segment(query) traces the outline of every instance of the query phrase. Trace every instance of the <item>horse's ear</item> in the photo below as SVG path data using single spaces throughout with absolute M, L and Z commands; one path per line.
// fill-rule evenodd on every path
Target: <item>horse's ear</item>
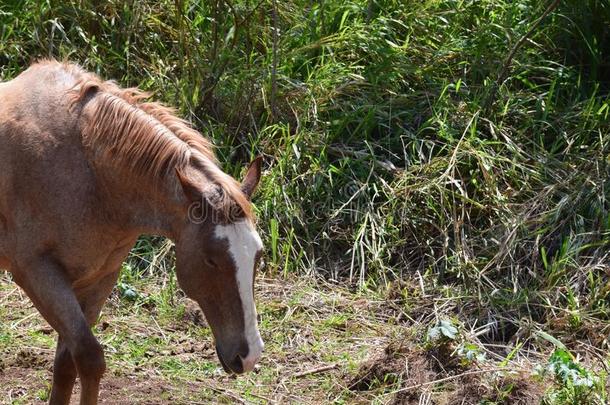
M 262 160 L 263 160 L 262 156 L 257 156 L 251 163 L 248 168 L 247 172 L 241 185 L 241 189 L 248 198 L 251 199 L 260 181 L 261 175 Z
M 187 199 L 192 203 L 201 202 L 203 197 L 203 190 L 199 189 L 196 184 L 195 184 L 183 173 L 177 169 L 176 170 L 177 177 L 184 193 Z

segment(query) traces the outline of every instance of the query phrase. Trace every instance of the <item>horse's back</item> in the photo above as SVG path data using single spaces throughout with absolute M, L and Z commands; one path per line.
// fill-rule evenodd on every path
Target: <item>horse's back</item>
M 79 139 L 75 116 L 70 112 L 67 92 L 77 81 L 58 62 L 46 62 L 34 65 L 12 80 L 0 84 L 0 157 L 0 191 L 7 191 L 9 178 L 18 174 L 27 178 L 28 174 L 35 174 L 38 169 L 43 170 L 58 164 L 62 150 L 79 143 Z
M 77 78 L 68 66 L 55 62 L 44 62 L 32 66 L 14 79 L 0 85 L 0 174 L 0 260 L 6 249 L 13 250 L 17 242 L 10 239 L 27 232 L 29 240 L 33 243 L 57 239 L 59 228 L 70 220 L 70 216 L 82 216 L 87 209 L 87 195 L 91 196 L 92 178 L 83 149 L 78 126 L 78 117 L 70 108 L 69 90 L 77 83 Z
M 69 103 L 68 92 L 77 83 L 80 69 L 73 65 L 69 65 L 51 61 L 46 61 L 32 66 L 13 79 L 0 84 L 0 94 L 2 101 L 0 108 L 0 118 L 4 121 L 12 120 L 17 121 L 33 121 L 46 126 L 57 126 L 57 121 L 61 122 L 71 115 L 67 107 Z

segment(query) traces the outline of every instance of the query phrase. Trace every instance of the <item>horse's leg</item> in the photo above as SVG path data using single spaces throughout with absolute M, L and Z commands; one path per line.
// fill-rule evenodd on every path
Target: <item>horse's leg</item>
M 58 340 L 53 372 L 53 383 L 50 398 L 50 404 L 68 404 L 71 396 L 77 373 L 70 351 L 61 336 Z M 82 310 L 89 325 L 93 326 L 96 321 L 103 306 L 116 282 L 119 273 L 118 270 L 106 276 L 99 282 L 87 288 L 77 290 L 76 294 Z
M 70 283 L 66 278 L 62 268 L 53 260 L 46 258 L 40 258 L 24 264 L 20 263 L 12 270 L 15 280 L 27 294 L 42 315 L 58 333 L 63 342 L 70 352 L 82 384 L 81 405 L 95 405 L 97 401 L 100 380 L 105 370 L 105 362 L 102 348 L 92 333 L 83 311 Z
M 69 404 L 72 391 L 77 374 L 77 372 L 67 345 L 60 335 L 58 339 L 53 369 L 53 377 L 52 388 L 49 403 L 55 405 L 65 405 Z

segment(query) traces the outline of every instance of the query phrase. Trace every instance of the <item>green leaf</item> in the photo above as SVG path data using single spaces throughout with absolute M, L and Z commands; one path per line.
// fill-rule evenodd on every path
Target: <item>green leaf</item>
M 553 344 L 557 347 L 565 350 L 566 348 L 564 344 L 560 341 L 554 337 L 547 333 L 543 331 L 539 331 L 538 330 L 537 335 L 543 339 Z
M 458 330 L 452 325 L 450 321 L 445 320 L 441 320 L 440 322 L 440 326 L 439 327 L 442 334 L 446 337 L 452 340 L 455 340 Z

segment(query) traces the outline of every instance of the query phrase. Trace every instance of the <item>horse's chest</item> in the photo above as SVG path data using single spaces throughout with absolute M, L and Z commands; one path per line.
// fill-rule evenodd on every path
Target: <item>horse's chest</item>
M 87 239 L 85 243 L 80 244 L 75 250 L 75 245 L 65 251 L 60 253 L 60 260 L 71 278 L 75 284 L 87 284 L 119 270 L 122 263 L 135 243 L 136 237 L 123 237 L 121 238 L 99 238 Z

